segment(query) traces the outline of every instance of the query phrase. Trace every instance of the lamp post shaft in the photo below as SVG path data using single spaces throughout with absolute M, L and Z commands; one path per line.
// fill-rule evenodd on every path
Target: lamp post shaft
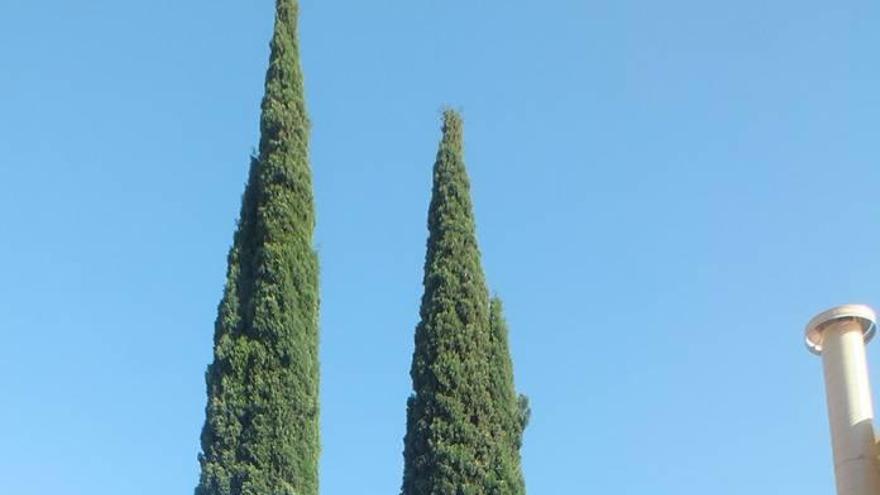
M 873 427 L 874 414 L 869 379 L 863 330 L 858 321 L 851 319 L 841 319 L 830 323 L 823 331 L 822 356 L 837 489 L 838 495 L 880 495 L 880 472 L 876 464 L 875 435 Z
M 866 353 L 866 343 L 871 340 L 876 330 L 876 315 L 870 307 L 862 305 L 844 305 L 823 312 L 810 321 L 806 329 L 806 343 L 810 351 L 822 357 L 828 414 L 832 443 L 837 495 L 880 495 L 880 466 L 873 423 L 874 413 Z

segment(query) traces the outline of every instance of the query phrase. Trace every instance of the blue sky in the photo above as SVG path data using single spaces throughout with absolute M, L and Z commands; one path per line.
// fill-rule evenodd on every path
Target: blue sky
M 818 311 L 843 302 L 880 303 L 880 166 L 880 68 L 877 64 L 880 3 L 865 1 L 546 0 L 542 2 L 406 1 L 303 2 L 301 26 L 318 215 L 317 245 L 322 263 L 322 494 L 394 494 L 399 488 L 413 330 L 417 321 L 432 163 L 439 137 L 440 108 L 446 104 L 462 110 L 483 261 L 492 290 L 505 299 L 518 387 L 531 397 L 534 414 L 522 451 L 529 492 L 540 495 L 579 493 L 653 494 L 832 493 L 833 482 L 820 362 L 802 344 L 802 326 Z M 274 2 L 4 0 L 0 6 L 0 271 L 0 437 L 0 487 L 15 495 L 190 493 L 198 478 L 197 453 L 205 399 L 203 373 L 211 357 L 211 334 L 250 152 L 258 141 L 258 115 Z M 880 367 L 876 343 L 868 356 Z

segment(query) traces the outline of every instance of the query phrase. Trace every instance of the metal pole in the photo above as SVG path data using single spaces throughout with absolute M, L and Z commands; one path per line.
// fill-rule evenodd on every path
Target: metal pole
M 822 356 L 837 489 L 838 495 L 880 495 L 880 469 L 878 465 L 876 442 L 873 424 L 874 415 L 866 355 L 865 345 L 874 335 L 876 328 L 876 315 L 870 307 L 862 305 L 847 305 L 834 308 L 818 315 L 809 322 L 806 331 L 806 343 L 811 352 Z

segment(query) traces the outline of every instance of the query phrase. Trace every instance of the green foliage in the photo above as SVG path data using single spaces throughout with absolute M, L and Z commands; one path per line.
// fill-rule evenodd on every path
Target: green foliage
M 408 402 L 402 495 L 518 495 L 524 492 L 519 466 L 519 441 L 522 430 L 513 386 L 512 367 L 507 349 L 507 329 L 500 323 L 493 332 L 492 320 L 504 323 L 502 319 L 490 316 L 490 304 L 478 249 L 469 183 L 463 158 L 462 121 L 457 112 L 445 111 L 443 119 L 443 133 L 433 171 L 433 189 L 428 218 L 429 234 L 423 281 L 424 287 L 411 370 L 414 392 Z
M 522 434 L 525 430 L 530 422 L 532 411 L 531 412 L 530 402 L 527 396 L 523 394 L 519 394 L 518 399 L 518 407 L 520 430 L 520 438 L 518 443 L 518 447 L 521 447 L 522 443 Z
M 318 261 L 312 245 L 315 220 L 308 152 L 309 125 L 305 108 L 297 36 L 298 3 L 294 0 L 278 0 L 261 120 L 261 137 L 258 156 L 252 158 L 238 225 L 228 257 L 227 281 L 215 324 L 214 359 L 206 374 L 208 399 L 201 441 L 201 476 L 195 495 L 318 495 L 319 428 L 318 423 Z
M 498 297 L 491 299 L 490 310 L 490 362 L 492 369 L 492 391 L 493 395 L 496 427 L 495 437 L 501 444 L 499 471 L 498 475 L 508 489 L 505 493 L 521 495 L 525 493 L 524 481 L 521 469 L 520 454 L 523 434 L 531 413 L 527 396 L 521 395 L 517 396 L 514 384 L 513 367 L 508 344 L 508 328 L 503 313 L 502 301 Z

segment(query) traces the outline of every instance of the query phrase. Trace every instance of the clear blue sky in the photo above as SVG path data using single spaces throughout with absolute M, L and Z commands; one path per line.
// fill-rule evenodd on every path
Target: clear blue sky
M 529 492 L 536 495 L 595 493 L 684 495 L 761 493 L 828 495 L 833 483 L 820 361 L 802 346 L 802 325 L 816 312 L 842 302 L 880 303 L 880 64 L 880 4 L 874 1 L 546 0 L 542 2 L 406 1 L 302 2 L 301 40 L 310 114 L 322 279 L 322 494 L 395 494 L 399 488 L 413 330 L 418 317 L 431 173 L 443 104 L 462 109 L 483 262 L 492 290 L 505 299 L 518 387 L 531 397 L 534 412 L 523 453 Z M 0 487 L 9 495 L 190 493 L 198 479 L 197 450 L 205 400 L 203 373 L 210 359 L 213 324 L 251 149 L 258 141 L 258 116 L 274 2 L 3 0 L 0 11 L 0 362 Z M 880 345 L 870 348 L 874 381 L 880 387 Z

